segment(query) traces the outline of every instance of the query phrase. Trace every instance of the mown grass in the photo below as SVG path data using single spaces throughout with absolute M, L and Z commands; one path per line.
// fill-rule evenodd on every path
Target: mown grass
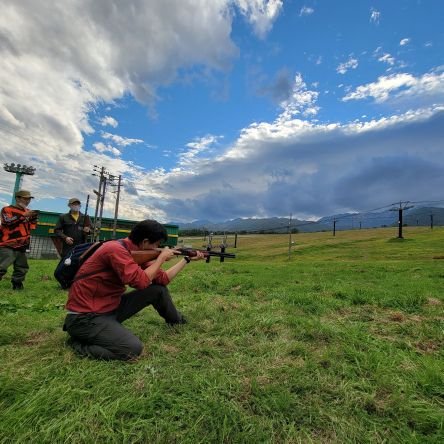
M 0 282 L 0 362 L 0 443 L 83 443 L 98 442 L 121 443 L 411 443 L 443 443 L 444 394 L 443 327 L 444 260 L 432 258 L 443 254 L 444 229 L 405 228 L 405 240 L 397 239 L 393 229 L 365 230 L 331 233 L 296 234 L 289 260 L 287 235 L 244 236 L 238 239 L 237 259 L 224 262 L 194 263 L 170 285 L 175 302 L 191 322 L 184 327 L 169 329 L 150 307 L 125 323 L 146 343 L 142 357 L 136 363 L 104 362 L 79 359 L 65 345 L 65 335 L 61 330 L 66 293 L 58 288 L 51 275 L 56 261 L 32 261 L 24 292 L 11 292 L 8 279 Z

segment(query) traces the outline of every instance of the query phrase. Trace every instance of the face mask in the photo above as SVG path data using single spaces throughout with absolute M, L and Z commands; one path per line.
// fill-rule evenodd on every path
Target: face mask
M 70 207 L 73 212 L 79 212 L 80 210 L 80 205 L 71 205 Z
M 27 207 L 27 203 L 22 202 L 24 201 L 18 201 L 17 199 L 16 204 L 17 206 L 23 209 L 26 209 Z

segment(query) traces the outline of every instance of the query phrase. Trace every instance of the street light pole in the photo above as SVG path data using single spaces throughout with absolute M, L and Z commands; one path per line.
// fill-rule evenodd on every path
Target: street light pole
M 20 190 L 22 183 L 23 179 L 23 175 L 34 175 L 35 171 L 35 167 L 24 165 L 12 163 L 10 164 L 4 163 L 4 170 L 8 172 L 15 173 L 16 177 L 11 203 L 13 206 L 15 203 L 15 193 Z

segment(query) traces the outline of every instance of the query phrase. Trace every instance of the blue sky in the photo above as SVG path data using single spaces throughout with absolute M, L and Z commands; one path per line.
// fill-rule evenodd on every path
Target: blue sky
M 396 201 L 441 201 L 444 182 L 444 32 L 442 26 L 444 3 L 437 0 L 346 1 L 252 0 L 126 0 L 65 0 L 62 5 L 39 0 L 3 0 L 0 21 L 0 115 L 1 161 L 35 165 L 36 176 L 24 178 L 23 188 L 31 189 L 36 198 L 32 207 L 50 211 L 65 211 L 68 197 L 78 196 L 84 201 L 89 193 L 93 208 L 97 178 L 91 175 L 94 165 L 104 166 L 113 174 L 124 177 L 119 216 L 129 219 L 155 218 L 163 222 L 203 219 L 218 221 L 242 217 L 289 216 L 314 219 L 333 213 L 370 210 Z M 8 204 L 15 177 L 3 171 L 0 175 L 0 204 Z M 114 214 L 114 195 L 107 195 L 105 215 Z

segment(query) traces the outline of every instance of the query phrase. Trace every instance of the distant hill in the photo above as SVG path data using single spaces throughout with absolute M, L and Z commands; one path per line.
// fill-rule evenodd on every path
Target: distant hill
M 379 212 L 361 213 L 350 214 L 350 213 L 333 215 L 321 218 L 318 222 L 333 228 L 333 222 L 336 218 L 336 230 L 347 230 L 357 228 L 372 228 L 388 226 L 397 226 L 398 222 L 398 211 L 386 211 Z M 434 207 L 414 207 L 403 211 L 403 224 L 410 226 L 430 226 L 431 222 L 431 215 L 433 215 L 433 222 L 435 226 L 444 225 L 444 208 Z
M 415 225 L 424 226 L 430 226 L 431 222 L 431 216 L 433 216 L 433 225 L 440 226 L 444 225 L 444 209 L 435 207 L 422 207 L 420 208 L 414 208 L 408 212 L 404 218 L 403 222 L 411 226 Z
M 360 213 L 349 213 L 339 214 L 323 217 L 316 221 L 309 221 L 294 219 L 291 222 L 291 228 L 303 232 L 328 231 L 333 229 L 333 221 L 336 220 L 336 230 L 346 230 L 360 228 L 372 228 L 397 225 L 398 217 L 398 211 L 384 211 L 380 212 Z M 171 224 L 178 225 L 181 231 L 196 230 L 212 232 L 253 232 L 257 233 L 266 232 L 286 233 L 288 230 L 289 218 L 271 217 L 273 218 L 239 218 L 222 222 L 213 222 L 206 220 L 197 220 L 191 223 L 170 222 Z M 433 215 L 433 222 L 435 226 L 444 225 L 444 208 L 434 207 L 414 207 L 403 212 L 403 224 L 411 226 L 430 226 L 431 222 L 431 215 Z
M 217 222 L 217 223 L 206 221 L 195 221 L 191 223 L 178 223 L 180 230 L 191 230 L 195 229 L 200 230 L 205 230 L 210 232 L 217 231 L 242 232 L 242 231 L 251 232 L 271 231 L 278 232 L 288 232 L 288 218 L 282 218 L 274 217 L 272 218 L 263 218 L 259 219 L 255 218 L 250 218 L 244 219 L 240 218 L 223 222 Z M 303 223 L 304 221 L 296 221 L 292 221 L 292 227 L 299 223 Z

